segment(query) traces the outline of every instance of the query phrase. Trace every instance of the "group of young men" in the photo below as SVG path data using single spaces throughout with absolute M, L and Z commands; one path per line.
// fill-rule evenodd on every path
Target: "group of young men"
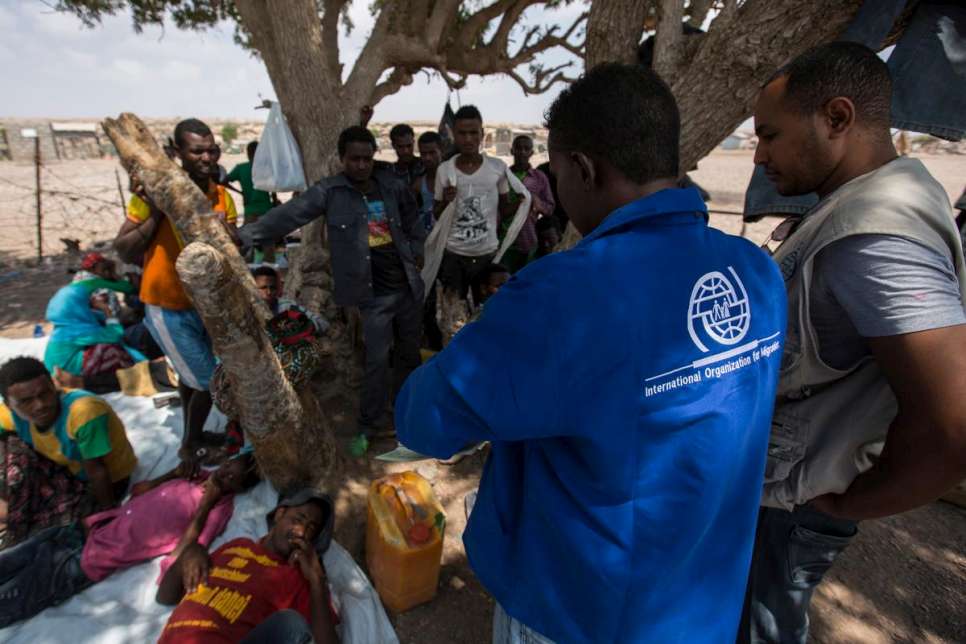
M 679 113 L 667 84 L 647 68 L 618 64 L 598 65 L 562 92 L 547 111 L 551 177 L 531 168 L 532 140 L 514 140 L 512 166 L 481 153 L 482 116 L 470 105 L 456 112 L 453 157 L 444 162 L 439 136 L 398 125 L 390 134 L 398 162 L 378 164 L 374 136 L 361 125 L 345 129 L 337 141 L 343 169 L 237 230 L 243 247 L 267 244 L 323 216 L 331 251 L 335 302 L 361 311 L 367 362 L 358 429 L 367 437 L 388 426 L 387 409 L 395 392 L 395 426 L 403 444 L 440 459 L 485 440 L 492 447 L 464 538 L 469 563 L 495 600 L 493 642 L 672 641 L 806 642 L 811 593 L 864 520 L 900 513 L 932 501 L 966 476 L 966 263 L 947 195 L 918 160 L 897 156 L 890 134 L 891 79 L 884 63 L 863 45 L 841 42 L 815 47 L 779 70 L 762 89 L 755 108 L 756 160 L 782 195 L 817 194 L 816 206 L 776 228 L 764 249 L 711 228 L 698 190 L 678 187 Z M 217 631 L 232 641 L 332 641 L 334 620 L 313 542 L 331 528 L 331 502 L 309 490 L 282 496 L 265 540 L 234 540 L 209 555 L 200 536 L 221 496 L 205 484 L 175 522 L 196 537 L 168 540 L 178 556 L 160 581 L 159 601 L 179 604 L 161 638 L 166 642 L 203 641 Z M 86 484 L 98 508 L 111 508 L 124 493 L 136 459 L 111 408 L 89 394 L 58 392 L 42 364 L 17 359 L 0 368 L 0 426 Z M 183 474 L 190 471 L 211 400 L 207 389 L 215 361 L 202 325 L 173 272 L 181 241 L 165 215 L 139 197 L 115 244 L 126 260 L 143 254 L 146 324 L 181 376 L 186 418 Z M 0 553 L 0 615 L 9 614 L 4 584 L 27 584 L 37 597 L 70 594 L 98 577 L 85 563 L 92 532 L 60 522 L 13 558 Z M 442 287 L 486 306 L 439 354 L 420 367 L 426 295 L 422 273 L 427 233 L 449 215 L 451 228 L 438 272 Z M 212 180 L 215 139 L 201 122 L 185 121 L 174 132 L 175 155 L 228 225 L 236 218 L 230 196 Z M 532 205 L 507 258 L 516 273 L 492 263 L 519 198 L 509 188 L 520 180 Z M 70 562 L 71 575 L 55 591 L 22 573 L 28 561 L 42 556 Z M 572 250 L 551 255 L 561 211 L 584 237 Z M 276 286 L 264 272 L 256 275 L 267 299 Z
M 174 270 L 183 243 L 174 225 L 149 199 L 135 179 L 127 218 L 114 244 L 123 260 L 144 267 L 137 294 L 144 305 L 146 328 L 176 369 L 186 414 L 180 466 L 159 478 L 129 485 L 138 461 L 121 420 L 108 403 L 85 389 L 117 390 L 114 369 L 88 373 L 94 355 L 102 367 L 111 351 L 140 360 L 144 357 L 126 345 L 116 313 L 98 294 L 104 289 L 133 295 L 132 284 L 117 279 L 112 262 L 97 254 L 86 256 L 76 280 L 56 294 L 47 313 L 55 328 L 45 356 L 55 374 L 36 358 L 16 357 L 0 366 L 2 483 L 0 569 L 0 628 L 18 622 L 65 600 L 118 570 L 164 554 L 158 602 L 178 605 L 162 635 L 163 642 L 239 641 L 270 642 L 335 641 L 334 616 L 320 559 L 331 536 L 333 514 L 329 497 L 309 490 L 284 491 L 268 520 L 269 534 L 261 540 L 236 539 L 208 556 L 208 546 L 225 528 L 232 513 L 232 497 L 259 482 L 251 449 L 239 446 L 217 470 L 209 473 L 198 468 L 208 436 L 202 432 L 212 401 L 210 386 L 217 367 L 209 339 Z M 219 152 L 209 127 L 194 118 L 179 123 L 170 142 L 170 152 L 211 200 L 213 211 L 232 227 L 237 217 L 234 203 L 224 186 L 215 182 Z M 294 303 L 279 298 L 279 275 L 265 267 L 254 275 L 265 302 L 282 321 L 275 330 L 282 334 L 303 317 L 312 337 L 325 332 L 325 320 L 304 314 Z M 255 220 L 260 203 L 249 204 L 250 168 L 234 169 L 246 195 L 246 215 Z
M 394 163 L 376 161 L 377 144 L 371 132 L 361 125 L 347 128 L 339 135 L 337 151 L 344 171 L 320 181 L 286 203 L 272 209 L 237 231 L 245 249 L 285 236 L 319 217 L 325 218 L 334 282 L 334 300 L 338 306 L 357 307 L 361 315 L 365 356 L 365 372 L 358 422 L 357 453 L 363 452 L 373 437 L 393 432 L 389 405 L 410 373 L 420 365 L 424 334 L 428 348 L 442 349 L 440 333 L 436 323 L 436 301 L 434 288 L 426 289 L 422 273 L 426 238 L 451 201 L 455 210 L 439 268 L 439 281 L 444 288 L 479 305 L 516 269 L 553 249 L 549 242 L 537 247 L 537 218 L 551 222 L 540 224 L 545 239 L 559 238 L 555 220 L 550 218 L 555 203 L 547 177 L 529 165 L 534 143 L 526 136 L 514 141 L 515 162 L 512 169 L 537 196 L 515 244 L 512 268 L 492 263 L 516 207 L 506 175 L 512 170 L 501 160 L 482 154 L 483 122 L 479 109 L 467 105 L 456 111 L 454 133 L 455 155 L 443 162 L 443 139 L 435 132 L 425 132 L 416 140 L 412 127 L 401 123 L 390 130 L 390 139 L 398 160 Z
M 0 428 L 2 432 L 4 541 L 0 550 L 0 628 L 7 627 L 62 602 L 120 570 L 163 555 L 157 602 L 176 605 L 159 641 L 176 644 L 215 641 L 265 643 L 336 642 L 337 616 L 332 606 L 321 557 L 331 540 L 334 515 L 330 497 L 309 489 L 282 492 L 276 509 L 267 516 L 268 534 L 260 540 L 235 539 L 208 553 L 209 544 L 224 531 L 233 512 L 233 497 L 250 489 L 260 481 L 251 449 L 243 449 L 212 472 L 202 471 L 187 461 L 156 479 L 129 485 L 137 460 L 120 419 L 107 402 L 83 390 L 59 390 L 42 362 L 22 356 L 0 365 Z M 129 500 L 119 503 L 130 492 Z

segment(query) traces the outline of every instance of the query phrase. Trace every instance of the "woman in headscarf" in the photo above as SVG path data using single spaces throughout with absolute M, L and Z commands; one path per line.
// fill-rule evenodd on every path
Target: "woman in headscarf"
M 113 262 L 98 253 L 90 253 L 84 257 L 81 266 L 72 283 L 60 289 L 49 302 L 45 318 L 55 325 L 45 352 L 44 361 L 57 383 L 63 387 L 80 388 L 96 393 L 105 393 L 121 389 L 115 371 L 146 359 L 139 351 L 123 343 L 124 330 L 117 317 L 119 310 L 116 293 L 132 293 L 134 287 L 128 282 L 117 279 Z

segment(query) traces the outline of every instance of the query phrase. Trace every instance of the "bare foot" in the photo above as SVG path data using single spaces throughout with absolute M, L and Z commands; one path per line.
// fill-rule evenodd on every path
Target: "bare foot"
M 77 389 L 82 389 L 84 385 L 84 381 L 82 376 L 71 374 L 58 367 L 54 368 L 53 380 L 59 385 L 64 388 Z

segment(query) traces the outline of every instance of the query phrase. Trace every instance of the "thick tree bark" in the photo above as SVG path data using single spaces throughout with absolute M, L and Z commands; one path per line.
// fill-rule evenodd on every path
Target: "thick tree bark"
M 338 464 L 332 432 L 310 390 L 296 392 L 289 382 L 261 322 L 248 304 L 243 283 L 246 275 L 239 275 L 223 255 L 203 242 L 195 242 L 184 248 L 177 261 L 178 274 L 211 336 L 216 355 L 220 356 L 239 421 L 254 449 L 261 472 L 278 490 L 297 485 L 318 485 L 330 478 Z
M 670 82 L 681 112 L 682 132 L 680 151 L 682 172 L 689 171 L 752 113 L 755 100 L 761 87 L 778 68 L 809 48 L 833 39 L 841 33 L 861 5 L 861 0 L 816 0 L 806 3 L 789 0 L 748 0 L 739 7 L 729 1 L 730 7 L 716 17 L 707 35 L 702 36 L 694 56 L 665 79 Z
M 179 275 L 212 340 L 216 355 L 222 360 L 240 421 L 256 450 L 256 457 L 264 474 L 279 489 L 295 484 L 315 484 L 332 478 L 339 470 L 334 438 L 313 396 L 308 391 L 296 392 L 288 382 L 264 329 L 270 312 L 257 295 L 248 269 L 222 224 L 212 212 L 210 202 L 184 171 L 167 158 L 143 123 L 133 114 L 123 114 L 118 120 L 108 119 L 102 125 L 115 145 L 125 167 L 137 174 L 151 200 L 163 210 L 187 243 L 177 261 Z
M 268 3 L 263 0 L 235 0 L 241 18 L 252 35 L 252 43 L 262 56 L 286 119 L 300 148 L 307 182 L 311 184 L 340 170 L 335 153 L 338 135 L 345 127 L 358 123 L 359 111 L 370 97 L 363 94 L 347 95 L 339 77 L 338 51 L 333 40 L 341 2 L 326 2 L 325 19 L 320 23 L 315 0 L 287 0 L 283 3 Z M 330 323 L 329 338 L 332 342 L 334 377 L 328 381 L 322 396 L 327 398 L 342 394 L 351 396 L 362 380 L 358 352 L 344 316 L 332 300 L 332 279 L 324 235 L 324 223 L 321 219 L 302 228 L 302 244 L 290 263 L 288 279 L 292 285 L 285 291 L 304 306 L 325 316 Z
M 144 185 L 149 197 L 166 215 L 175 227 L 186 244 L 196 241 L 203 241 L 218 250 L 239 274 L 249 276 L 241 284 L 258 318 L 264 321 L 271 315 L 257 294 L 253 280 L 248 274 L 248 267 L 219 218 L 213 215 L 210 203 L 185 172 L 165 155 L 148 129 L 138 117 L 129 113 L 123 113 L 116 119 L 105 119 L 101 125 L 114 144 L 126 169 L 139 177 Z
M 589 13 L 584 57 L 586 69 L 590 69 L 602 62 L 612 62 L 635 63 L 637 46 L 643 34 L 646 15 L 652 2 L 645 0 L 598 0 L 592 3 Z

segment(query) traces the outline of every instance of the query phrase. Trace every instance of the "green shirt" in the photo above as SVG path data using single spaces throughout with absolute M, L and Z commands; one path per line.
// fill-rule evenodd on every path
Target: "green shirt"
M 235 166 L 227 176 L 227 182 L 236 181 L 241 185 L 244 205 L 244 214 L 246 218 L 246 224 L 258 217 L 273 207 L 269 192 L 256 189 L 253 184 L 252 173 L 252 164 L 248 161 Z

